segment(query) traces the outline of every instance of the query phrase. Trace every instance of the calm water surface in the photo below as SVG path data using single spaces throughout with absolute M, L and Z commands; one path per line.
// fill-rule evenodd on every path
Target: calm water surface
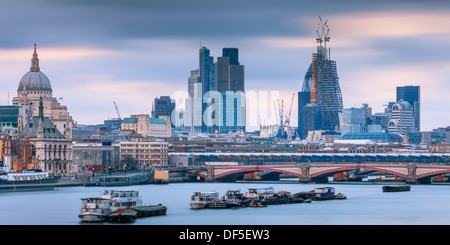
M 410 192 L 382 193 L 381 184 L 302 184 L 286 181 L 279 182 L 235 183 L 173 183 L 166 185 L 142 185 L 111 188 L 119 190 L 138 190 L 145 203 L 156 204 L 161 203 L 168 208 L 167 215 L 142 218 L 136 220 L 132 225 L 446 225 L 450 224 L 450 185 L 413 185 Z M 98 196 L 103 187 L 66 187 L 51 191 L 0 193 L 0 225 L 86 225 L 79 221 L 78 215 L 80 210 L 80 198 Z M 238 189 L 244 192 L 253 187 L 274 187 L 276 191 L 284 190 L 292 192 L 309 191 L 317 187 L 334 186 L 337 193 L 342 193 L 347 196 L 347 200 L 333 200 L 318 202 L 267 206 L 263 208 L 218 209 L 191 210 L 189 204 L 191 194 L 196 191 L 217 191 L 222 195 L 229 189 Z M 107 223 L 96 223 L 96 225 L 115 225 Z

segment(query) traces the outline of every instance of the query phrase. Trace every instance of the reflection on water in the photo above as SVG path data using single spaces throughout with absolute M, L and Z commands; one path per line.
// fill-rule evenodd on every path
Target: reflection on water
M 137 219 L 132 225 L 309 225 L 352 225 L 391 224 L 396 225 L 427 224 L 446 225 L 450 224 L 450 185 L 413 185 L 410 192 L 383 193 L 380 184 L 337 184 L 333 183 L 323 184 L 299 184 L 294 180 L 287 180 L 278 182 L 264 182 L 214 183 L 173 183 L 166 185 L 142 185 L 111 188 L 123 190 L 138 190 L 145 203 L 156 204 L 161 203 L 168 208 L 167 215 L 150 217 Z M 103 187 L 66 187 L 51 191 L 4 193 L 0 194 L 0 224 L 25 225 L 72 225 L 85 224 L 80 222 L 78 216 L 81 202 L 80 198 L 98 196 Z M 276 191 L 284 190 L 292 193 L 312 190 L 317 187 L 333 186 L 337 193 L 342 193 L 347 196 L 347 200 L 335 200 L 307 203 L 276 205 L 260 208 L 220 209 L 191 210 L 189 204 L 191 194 L 196 191 L 218 191 L 222 196 L 229 189 L 238 189 L 246 193 L 249 187 L 274 187 Z M 112 225 L 108 223 L 101 223 L 105 225 Z

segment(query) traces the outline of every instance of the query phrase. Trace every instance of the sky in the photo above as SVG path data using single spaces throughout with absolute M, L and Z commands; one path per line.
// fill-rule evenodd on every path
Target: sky
M 69 113 L 78 124 L 101 124 L 105 119 L 118 117 L 113 103 L 116 102 L 121 118 L 135 114 L 150 114 L 154 98 L 165 95 L 171 96 L 178 91 L 186 91 L 190 71 L 198 68 L 198 52 L 200 45 L 207 47 L 215 58 L 220 57 L 223 47 L 238 47 L 240 64 L 245 66 L 246 91 L 278 91 L 284 102 L 285 113 L 288 113 L 293 92 L 295 94 L 290 125 L 297 125 L 297 92 L 301 90 L 304 76 L 316 47 L 316 31 L 319 19 L 328 20 L 331 59 L 336 61 L 344 108 L 360 107 L 362 103 L 368 103 L 374 113 L 384 111 L 384 105 L 396 99 L 396 87 L 410 85 L 421 86 L 421 131 L 450 126 L 450 50 L 447 44 L 450 40 L 450 2 L 389 0 L 367 1 L 347 0 L 342 1 L 330 0 L 313 1 L 303 0 L 226 0 L 102 0 L 1 0 L 0 6 L 0 105 L 8 105 L 17 94 L 19 81 L 30 68 L 34 42 L 37 44 L 41 71 L 49 77 L 55 97 L 68 107 Z

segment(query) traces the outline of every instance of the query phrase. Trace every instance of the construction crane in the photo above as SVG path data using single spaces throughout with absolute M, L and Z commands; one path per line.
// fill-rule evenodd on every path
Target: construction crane
M 290 124 L 290 120 L 292 109 L 292 108 L 295 94 L 294 92 L 292 96 L 290 108 L 288 116 L 287 116 L 285 121 L 287 132 L 287 138 L 288 140 L 292 140 L 292 132 Z
M 116 104 L 116 102 L 114 102 L 115 107 L 117 114 L 119 118 L 119 120 L 121 120 L 121 116 L 120 116 L 118 108 Z

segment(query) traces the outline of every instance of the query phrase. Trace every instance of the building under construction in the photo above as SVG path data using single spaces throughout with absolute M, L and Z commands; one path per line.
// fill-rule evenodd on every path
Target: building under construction
M 317 31 L 317 36 L 316 40 L 318 44 L 317 48 L 317 52 L 312 54 L 312 62 L 306 73 L 302 90 L 299 94 L 299 114 L 299 133 L 303 139 L 306 133 L 311 130 L 324 130 L 334 132 L 338 130 L 340 125 L 339 116 L 343 109 L 342 96 L 336 69 L 336 62 L 330 59 L 329 51 L 326 44 L 330 41 L 329 33 L 329 29 L 327 25 L 327 21 L 323 22 L 319 16 L 320 21 Z M 309 104 L 317 105 L 321 115 L 320 117 L 313 117 L 306 114 L 312 110 L 304 110 L 302 109 Z M 320 119 L 322 123 L 312 123 L 307 120 Z M 308 125 L 320 125 L 320 128 L 315 127 L 310 129 Z

